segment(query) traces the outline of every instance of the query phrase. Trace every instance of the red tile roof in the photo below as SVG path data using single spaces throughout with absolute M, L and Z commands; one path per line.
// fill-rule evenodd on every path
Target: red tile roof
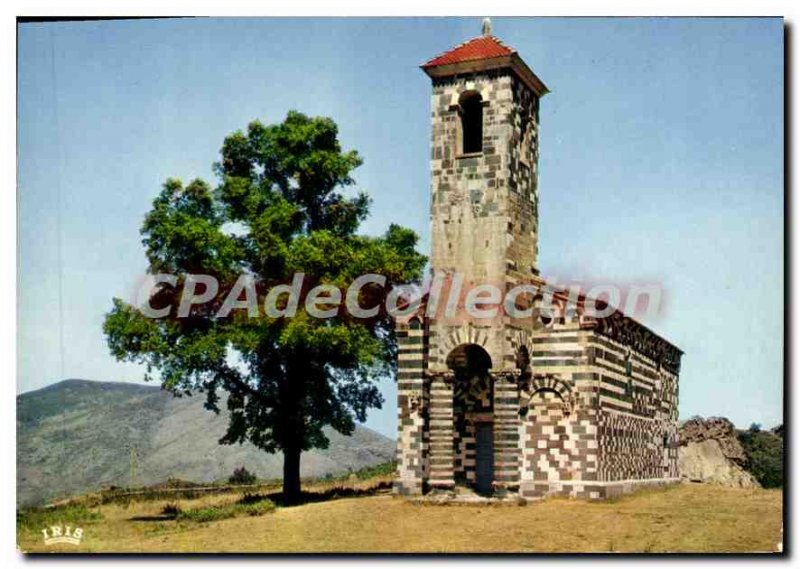
M 476 37 L 434 58 L 422 65 L 422 69 L 463 62 L 495 58 L 514 54 L 516 51 L 506 46 L 498 39 L 490 35 Z

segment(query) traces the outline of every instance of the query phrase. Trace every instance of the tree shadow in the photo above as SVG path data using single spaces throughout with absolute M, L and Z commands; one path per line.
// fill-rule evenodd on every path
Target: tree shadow
M 258 493 L 245 493 L 235 503 L 245 505 L 268 500 L 280 507 L 287 507 L 298 506 L 306 504 L 323 502 L 346 498 L 373 496 L 390 491 L 393 483 L 389 480 L 377 482 L 365 488 L 355 488 L 348 486 L 336 486 L 320 491 L 302 491 L 299 499 L 291 502 L 284 499 L 282 492 Z M 172 521 L 176 519 L 178 511 L 168 513 L 162 512 L 158 514 L 140 515 L 129 518 L 129 521 L 144 522 L 157 522 Z
M 252 495 L 249 499 L 255 501 L 266 498 L 270 500 L 278 506 L 283 507 L 297 506 L 312 503 L 324 502 L 343 498 L 362 497 L 371 496 L 386 492 L 392 488 L 392 482 L 387 480 L 379 482 L 366 488 L 354 488 L 346 486 L 337 486 L 321 491 L 302 491 L 299 499 L 290 502 L 284 499 L 282 492 Z
M 128 518 L 128 521 L 147 522 L 155 522 L 172 521 L 176 519 L 176 515 L 162 514 L 155 514 L 153 515 L 144 515 L 136 516 Z

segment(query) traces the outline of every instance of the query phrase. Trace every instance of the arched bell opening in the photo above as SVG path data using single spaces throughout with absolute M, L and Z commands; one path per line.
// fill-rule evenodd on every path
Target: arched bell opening
M 459 154 L 470 154 L 483 152 L 483 109 L 484 103 L 481 94 L 476 91 L 466 91 L 459 96 L 460 137 L 459 144 L 460 142 Z

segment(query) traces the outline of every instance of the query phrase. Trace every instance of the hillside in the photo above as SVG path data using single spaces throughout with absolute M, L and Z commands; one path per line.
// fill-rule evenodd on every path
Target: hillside
M 203 409 L 203 396 L 177 398 L 156 386 L 80 380 L 66 380 L 42 389 L 17 396 L 17 500 L 19 506 L 32 505 L 110 485 L 133 486 L 156 484 L 171 477 L 200 482 L 208 482 L 228 477 L 241 464 L 261 478 L 279 478 L 282 471 L 282 456 L 265 453 L 249 444 L 229 446 L 218 445 L 218 440 L 224 434 L 227 418 Z M 301 464 L 301 476 L 322 476 L 329 473 L 340 473 L 391 460 L 394 455 L 394 441 L 364 427 L 358 427 L 351 438 L 329 430 L 330 448 L 304 453 Z

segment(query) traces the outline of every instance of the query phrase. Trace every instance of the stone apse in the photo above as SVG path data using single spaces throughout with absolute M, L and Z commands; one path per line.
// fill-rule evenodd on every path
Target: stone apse
M 513 318 L 501 309 L 494 317 L 475 318 L 464 313 L 462 300 L 457 301 L 453 315 L 430 309 L 431 297 L 427 295 L 414 310 L 396 321 L 395 331 L 398 343 L 398 467 L 394 490 L 397 494 L 454 493 L 460 486 L 487 495 L 503 496 L 513 492 L 531 500 L 553 493 L 586 498 L 611 497 L 642 484 L 677 482 L 677 406 L 681 350 L 617 310 L 601 318 L 587 315 L 583 296 L 571 303 L 566 291 L 546 287 L 538 272 L 538 209 L 539 105 L 548 88 L 514 51 L 484 29 L 484 34 L 426 62 L 421 68 L 431 79 L 431 272 L 453 289 L 457 280 L 463 290 L 490 283 L 505 292 L 525 282 L 550 291 L 544 306 L 542 294 L 521 298 L 519 308 L 527 315 Z

